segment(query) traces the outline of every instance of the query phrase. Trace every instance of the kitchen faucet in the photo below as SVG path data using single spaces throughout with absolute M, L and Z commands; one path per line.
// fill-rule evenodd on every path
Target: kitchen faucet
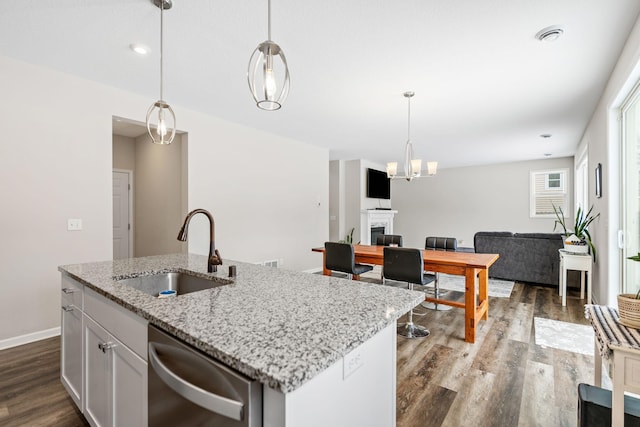
M 209 221 L 210 229 L 210 245 L 208 257 L 207 270 L 210 273 L 217 271 L 217 266 L 223 264 L 219 251 L 215 247 L 215 228 L 213 216 L 207 210 L 201 209 L 196 209 L 188 213 L 178 235 L 177 240 L 185 242 L 187 239 L 188 228 L 190 220 L 193 216 L 199 213 L 206 215 Z

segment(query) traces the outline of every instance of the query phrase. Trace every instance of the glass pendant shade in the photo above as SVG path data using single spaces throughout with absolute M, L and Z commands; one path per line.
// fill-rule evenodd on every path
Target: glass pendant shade
M 388 162 L 386 168 L 387 176 L 390 178 L 392 178 L 396 176 L 397 174 L 397 162 Z
M 176 129 L 175 122 L 175 114 L 170 105 L 160 99 L 151 105 L 147 113 L 146 120 L 147 130 L 150 137 L 152 138 L 152 142 L 159 145 L 166 145 L 171 144 L 175 136 Z
M 258 107 L 264 110 L 272 111 L 280 109 L 288 94 L 290 84 L 289 71 L 285 55 L 279 45 L 271 41 L 271 0 L 268 0 L 268 39 L 260 44 L 254 51 L 251 56 L 248 67 L 247 76 L 249 87 L 253 97 Z
M 281 48 L 274 42 L 267 40 L 260 44 L 254 51 L 250 59 L 248 69 L 248 83 L 254 99 L 258 107 L 262 109 L 271 111 L 280 109 L 288 94 L 290 85 L 289 72 L 285 55 Z
M 432 176 L 436 174 L 437 172 L 437 170 L 438 162 L 432 161 L 431 162 L 427 162 L 427 174 L 428 176 Z

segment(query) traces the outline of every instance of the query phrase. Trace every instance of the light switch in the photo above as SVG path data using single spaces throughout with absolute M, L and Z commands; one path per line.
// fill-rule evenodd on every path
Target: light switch
M 67 230 L 70 231 L 77 231 L 82 230 L 82 219 L 68 219 L 68 226 Z

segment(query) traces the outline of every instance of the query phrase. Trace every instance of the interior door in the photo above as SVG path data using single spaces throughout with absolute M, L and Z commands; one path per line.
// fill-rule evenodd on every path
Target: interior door
M 624 293 L 636 293 L 640 287 L 640 263 L 626 259 L 630 256 L 636 255 L 640 250 L 640 85 L 634 91 L 622 111 L 622 133 L 623 137 L 622 150 L 622 194 L 621 201 L 622 223 L 623 227 L 620 245 L 622 249 L 622 279 Z
M 122 259 L 131 257 L 130 208 L 130 173 L 126 171 L 119 171 L 113 170 L 113 259 Z

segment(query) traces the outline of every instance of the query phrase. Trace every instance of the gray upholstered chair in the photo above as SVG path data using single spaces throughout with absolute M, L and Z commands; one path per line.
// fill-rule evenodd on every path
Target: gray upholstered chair
M 424 274 L 423 269 L 424 264 L 422 250 L 410 248 L 385 247 L 383 250 L 384 256 L 383 262 L 385 278 L 398 281 L 407 282 L 409 290 L 413 290 L 413 285 L 416 284 L 423 286 L 433 280 L 430 276 Z M 409 312 L 407 323 L 398 326 L 397 333 L 408 338 L 425 337 L 430 334 L 429 330 L 413 323 L 413 309 Z
M 373 269 L 372 265 L 359 264 L 355 263 L 355 256 L 353 246 L 347 243 L 329 242 L 325 242 L 325 267 L 330 270 L 342 272 L 347 274 L 349 279 L 352 279 L 354 275 L 358 280 L 358 276 Z
M 425 243 L 425 249 L 430 250 L 455 251 L 457 250 L 457 238 L 437 237 L 427 237 Z M 450 310 L 453 307 L 445 305 L 429 302 L 425 302 L 421 304 L 425 308 L 442 311 Z M 435 277 L 433 294 L 435 299 L 440 299 L 442 295 L 448 293 L 440 290 L 439 285 L 439 273 L 436 272 L 434 276 Z

